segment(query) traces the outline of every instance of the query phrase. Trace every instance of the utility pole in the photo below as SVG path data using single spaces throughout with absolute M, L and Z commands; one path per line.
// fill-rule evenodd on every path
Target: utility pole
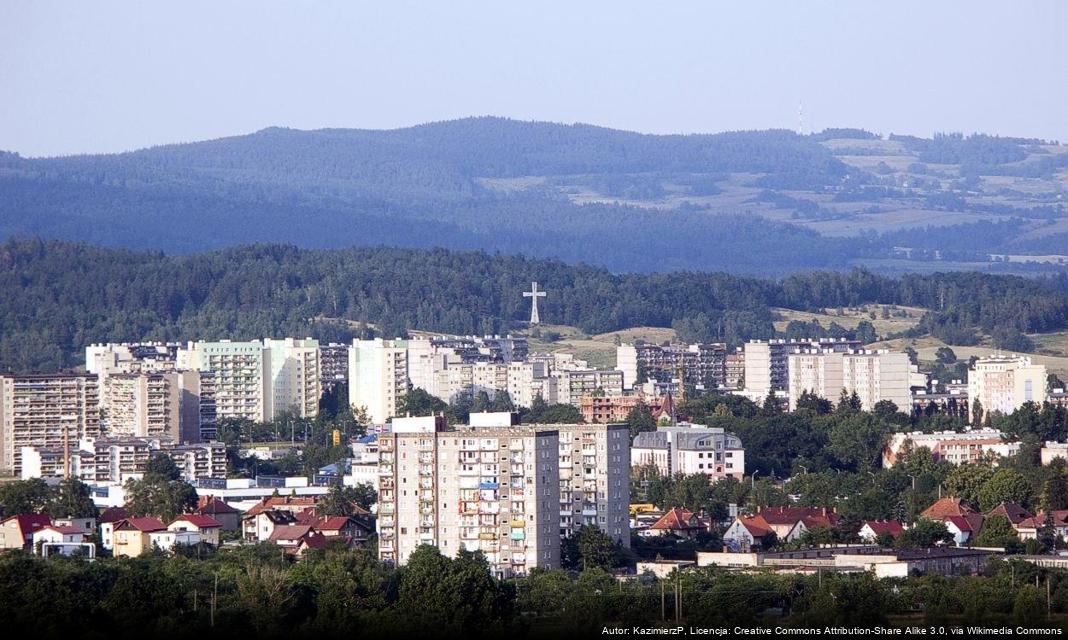
M 678 569 L 676 569 L 676 590 L 675 617 L 676 623 L 680 622 L 681 614 L 681 606 L 682 600 L 680 576 L 682 572 Z
M 214 625 L 215 613 L 217 597 L 218 575 L 216 572 L 214 579 L 214 585 L 211 604 L 210 617 L 210 625 L 213 629 Z
M 663 578 L 660 580 L 661 592 L 661 617 L 662 621 L 666 621 L 666 606 L 665 587 Z

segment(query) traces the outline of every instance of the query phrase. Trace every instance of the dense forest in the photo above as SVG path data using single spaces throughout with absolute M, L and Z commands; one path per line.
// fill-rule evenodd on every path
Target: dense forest
M 696 338 L 731 342 L 774 336 L 772 307 L 810 310 L 878 303 L 930 308 L 921 328 L 951 338 L 1004 328 L 1028 333 L 1068 328 L 1068 275 L 1038 279 L 968 273 L 909 275 L 896 279 L 861 271 L 799 274 L 776 280 L 700 272 L 616 274 L 599 267 L 566 264 L 561 261 L 443 250 L 375 249 L 310 250 L 278 245 L 248 246 L 189 256 L 97 248 L 82 244 L 19 238 L 0 245 L 0 371 L 52 371 L 81 364 L 85 346 L 94 342 L 131 340 L 246 339 L 285 335 L 309 335 L 328 340 L 348 340 L 366 328 L 356 323 L 373 323 L 381 335 L 396 336 L 411 328 L 462 334 L 504 333 L 523 326 L 530 303 L 519 295 L 534 279 L 550 294 L 541 305 L 542 320 L 598 333 L 635 326 L 687 326 Z

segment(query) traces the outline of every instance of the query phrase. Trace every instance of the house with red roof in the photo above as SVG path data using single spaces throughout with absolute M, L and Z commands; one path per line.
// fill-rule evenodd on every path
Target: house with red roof
M 954 539 L 954 543 L 958 546 L 963 546 L 967 544 L 978 535 L 986 518 L 982 514 L 976 513 L 970 513 L 962 516 L 947 516 L 941 520 Z
M 896 539 L 904 530 L 903 524 L 896 520 L 869 520 L 864 522 L 857 535 L 864 541 L 870 543 L 874 543 L 882 534 L 887 534 Z
M 773 537 L 774 532 L 771 526 L 763 516 L 757 515 L 738 516 L 723 535 L 724 549 L 737 552 L 748 552 L 752 550 L 767 548 L 768 542 Z
M 0 549 L 16 549 L 31 550 L 33 543 L 33 535 L 39 530 L 52 524 L 49 516 L 41 514 L 22 514 L 9 517 L 0 522 Z
M 325 535 L 316 531 L 309 525 L 292 524 L 294 525 L 281 525 L 275 528 L 270 537 L 269 541 L 283 548 L 284 553 L 300 557 L 309 549 L 320 549 L 325 548 L 329 540 Z
M 298 524 L 298 513 L 305 514 L 306 512 L 295 513 L 291 511 L 267 509 L 250 516 L 251 510 L 243 516 L 243 534 L 246 541 L 253 542 L 262 542 L 270 539 L 276 527 L 288 525 Z M 307 514 L 300 517 L 309 517 Z
M 1020 540 L 1037 539 L 1040 531 L 1046 524 L 1047 520 L 1047 516 L 1044 511 L 1040 511 L 1031 518 L 1026 519 L 1014 525 Z M 1050 513 L 1049 523 L 1052 528 L 1055 536 L 1068 539 L 1068 510 L 1055 510 Z
M 961 499 L 956 497 L 944 497 L 937 500 L 921 513 L 921 517 L 933 520 L 941 521 L 950 516 L 963 516 L 975 514 L 976 511 L 961 501 Z
M 153 542 L 150 534 L 157 532 L 166 531 L 167 527 L 156 517 L 130 517 L 115 523 L 113 531 L 113 555 L 117 557 L 136 557 L 153 548 Z
M 210 516 L 193 513 L 181 515 L 176 518 L 167 526 L 167 530 L 173 532 L 193 532 L 197 534 L 197 542 L 204 542 L 217 547 L 220 543 L 220 533 L 222 529 L 222 524 Z
M 35 554 L 40 549 L 40 545 L 44 543 L 64 543 L 73 544 L 85 542 L 85 534 L 83 530 L 78 527 L 59 525 L 48 525 L 35 531 L 32 537 L 32 543 Z
M 1014 527 L 1024 521 L 1035 516 L 1021 506 L 1015 503 L 1006 502 L 1002 502 L 984 515 L 988 518 L 998 515 L 1005 517 Z
M 122 507 L 110 507 L 103 510 L 98 517 L 101 545 L 105 549 L 111 550 L 113 547 L 113 541 L 114 525 L 119 522 L 129 517 L 127 511 Z
M 209 516 L 219 522 L 223 531 L 238 531 L 241 527 L 241 512 L 215 496 L 200 496 L 196 507 L 192 513 Z
M 673 535 L 683 538 L 691 538 L 707 530 L 707 526 L 695 513 L 679 507 L 674 507 L 663 514 L 657 521 L 641 532 L 642 537 L 650 537 L 668 535 Z

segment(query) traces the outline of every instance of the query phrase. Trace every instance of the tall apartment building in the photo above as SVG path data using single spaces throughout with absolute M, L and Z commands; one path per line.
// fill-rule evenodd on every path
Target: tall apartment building
M 65 446 L 74 447 L 81 438 L 94 437 L 100 435 L 100 417 L 97 375 L 10 375 L 0 377 L 0 469 L 8 474 L 20 475 L 21 469 L 21 447 L 30 446 L 61 448 Z
M 787 356 L 789 410 L 795 410 L 802 393 L 809 392 L 833 402 L 838 400 L 843 390 L 848 394 L 856 393 L 860 400 L 862 410 L 870 411 L 881 400 L 891 400 L 903 413 L 911 411 L 910 364 L 907 354 L 884 351 L 870 351 L 840 352 L 828 350 L 800 350 Z
M 615 370 L 593 369 L 581 369 L 579 370 L 559 370 L 554 372 L 551 377 L 556 380 L 556 395 L 555 402 L 563 404 L 571 404 L 578 407 L 584 395 L 602 392 L 606 395 L 613 396 L 623 395 L 623 371 Z M 551 403 L 552 399 L 546 398 L 546 401 Z
M 659 427 L 656 431 L 638 433 L 634 440 L 631 451 L 631 467 L 655 466 L 662 475 L 687 474 L 704 474 L 713 479 L 732 478 L 743 480 L 745 470 L 745 452 L 741 440 L 734 434 L 725 432 L 723 428 L 712 428 L 689 425 Z
M 266 419 L 271 420 L 283 412 L 290 412 L 302 418 L 312 418 L 318 415 L 319 403 L 322 392 L 322 379 L 320 367 L 320 349 L 318 341 L 310 338 L 302 339 L 264 339 L 263 345 L 265 401 Z
M 349 401 L 354 410 L 365 408 L 370 419 L 376 423 L 382 423 L 397 415 L 398 401 L 409 391 L 407 341 L 376 339 L 369 340 L 354 340 L 349 352 Z
M 167 453 L 176 464 L 183 478 L 191 482 L 199 478 L 226 478 L 226 457 L 225 444 L 218 442 L 191 444 L 178 444 L 168 438 L 149 438 L 121 436 L 85 439 L 71 444 L 69 448 L 28 446 L 22 448 L 21 478 L 25 479 L 43 477 L 60 477 L 69 469 L 72 476 L 90 483 L 121 483 L 131 477 L 138 477 L 143 474 L 148 460 L 158 452 Z
M 201 341 L 188 343 L 187 347 L 178 351 L 177 364 L 179 368 L 196 370 L 213 374 L 216 414 L 218 419 L 235 418 L 263 422 L 270 413 L 266 406 L 264 352 L 263 346 L 259 341 L 234 342 L 225 340 L 216 342 Z
M 768 395 L 770 391 L 789 391 L 788 368 L 788 355 L 803 350 L 811 350 L 843 352 L 860 349 L 861 344 L 858 340 L 820 338 L 816 339 L 792 340 L 749 341 L 745 346 L 744 361 L 745 396 L 758 402 Z
M 745 378 L 745 352 L 740 348 L 727 353 L 725 357 L 724 368 L 725 375 L 724 386 L 728 389 L 740 389 L 744 388 Z
M 559 478 L 557 433 L 552 430 L 517 426 L 447 429 L 441 417 L 393 419 L 392 432 L 379 435 L 378 511 L 379 555 L 383 561 L 404 564 L 419 544 L 436 545 L 444 555 L 453 556 L 460 550 L 481 551 L 498 576 L 522 575 L 537 567 L 559 567 L 560 546 L 557 497 Z
M 202 436 L 201 381 L 199 371 L 179 371 L 144 373 L 113 373 L 104 378 L 101 385 L 101 420 L 103 433 L 114 436 L 168 437 L 177 441 L 198 442 Z
M 97 375 L 102 383 L 111 373 L 142 373 L 173 371 L 177 368 L 177 353 L 182 345 L 178 343 L 148 342 L 141 343 L 133 342 L 129 343 L 116 343 L 94 344 L 86 347 L 86 372 Z
M 726 363 L 727 349 L 725 343 L 672 344 L 664 346 L 646 343 L 637 343 L 617 346 L 617 368 L 623 372 L 623 386 L 631 390 L 638 381 L 639 371 L 644 371 L 647 378 L 666 383 L 678 378 L 681 371 L 683 384 L 701 388 L 716 389 L 726 385 Z
M 348 359 L 349 345 L 334 343 L 319 346 L 320 356 L 320 380 L 324 391 L 337 384 L 346 382 L 348 378 Z
M 559 443 L 559 531 L 562 536 L 569 536 L 577 532 L 585 525 L 596 525 L 605 533 L 626 547 L 630 547 L 629 520 L 629 493 L 630 449 L 629 428 L 624 424 L 559 424 L 534 428 L 557 430 Z
M 1029 357 L 1001 354 L 978 359 L 969 372 L 968 381 L 969 417 L 973 424 L 981 422 L 993 412 L 1010 414 L 1027 402 L 1043 403 L 1047 396 L 1047 371 L 1045 365 L 1033 364 Z M 975 415 L 974 404 L 977 399 L 981 405 L 983 415 Z

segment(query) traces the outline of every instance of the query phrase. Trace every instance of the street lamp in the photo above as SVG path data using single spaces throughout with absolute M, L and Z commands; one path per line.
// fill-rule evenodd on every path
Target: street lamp
M 796 466 L 798 466 L 802 469 L 804 474 L 807 475 L 808 471 L 807 467 L 805 465 L 801 465 L 799 464 Z
M 754 470 L 753 474 L 751 476 L 751 485 L 754 490 L 755 488 L 755 480 L 756 476 L 759 472 L 759 470 Z
M 908 477 L 910 477 L 912 482 L 912 490 L 915 491 L 916 489 L 916 476 L 909 474 L 908 473 Z

